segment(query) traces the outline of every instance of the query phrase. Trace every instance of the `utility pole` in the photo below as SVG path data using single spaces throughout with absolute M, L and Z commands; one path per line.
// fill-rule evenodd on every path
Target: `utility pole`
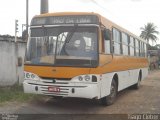
M 16 77 L 18 84 L 19 82 L 18 69 L 18 58 L 17 60 L 18 56 L 18 44 L 17 40 L 18 26 L 18 20 L 16 18 L 15 23 L 15 51 L 16 65 Z
M 18 28 L 18 20 L 15 20 L 15 42 L 17 42 L 17 38 Z
M 48 13 L 48 0 L 41 0 L 40 15 L 41 14 Z
M 28 13 L 29 9 L 29 2 L 30 1 L 26 0 L 26 32 L 28 37 L 28 21 L 29 11 Z

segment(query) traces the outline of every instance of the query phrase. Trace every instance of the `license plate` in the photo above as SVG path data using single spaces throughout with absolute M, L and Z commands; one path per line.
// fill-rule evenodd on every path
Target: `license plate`
M 60 88 L 59 87 L 51 86 L 49 88 L 48 86 L 48 91 L 51 92 L 60 92 Z

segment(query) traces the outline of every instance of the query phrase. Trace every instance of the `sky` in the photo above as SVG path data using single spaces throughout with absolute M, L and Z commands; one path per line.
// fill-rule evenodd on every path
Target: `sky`
M 93 12 L 98 13 L 107 18 L 138 36 L 139 36 L 141 32 L 140 27 L 142 27 L 149 22 L 153 23 L 158 27 L 157 30 L 160 31 L 160 0 L 49 0 L 49 12 L 61 12 L 65 11 L 84 12 Z M 1 16 L 0 23 L 0 35 L 6 35 L 4 34 L 14 35 L 15 33 L 15 20 L 16 18 L 19 22 L 19 27 L 18 25 L 19 31 L 18 36 L 21 36 L 22 32 L 22 24 L 25 24 L 26 18 L 25 19 L 26 13 L 26 0 L 2 0 L 0 6 L 0 12 Z M 40 0 L 29 0 L 29 24 L 31 20 L 31 18 L 35 15 L 41 14 L 40 13 Z M 160 43 L 160 35 L 158 37 L 159 39 L 158 43 Z

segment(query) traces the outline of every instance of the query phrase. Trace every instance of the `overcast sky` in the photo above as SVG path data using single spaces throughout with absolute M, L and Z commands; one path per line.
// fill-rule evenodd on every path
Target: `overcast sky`
M 159 31 L 160 31 L 160 0 L 49 0 L 49 12 L 73 11 L 81 11 L 94 12 L 99 13 L 109 19 L 121 26 L 127 29 L 133 33 L 139 36 L 140 32 L 140 27 L 142 27 L 148 22 L 152 22 L 157 26 Z M 26 10 L 25 6 L 26 0 L 2 0 L 0 6 L 0 12 L 1 16 L 0 23 L 0 34 L 2 35 L 7 34 L 14 35 L 15 18 L 19 20 L 19 32 L 18 34 L 20 37 L 22 28 L 22 24 L 25 24 L 25 16 Z M 33 16 L 39 14 L 40 12 L 40 0 L 29 0 L 29 23 Z M 160 36 L 158 36 L 159 38 L 160 40 Z

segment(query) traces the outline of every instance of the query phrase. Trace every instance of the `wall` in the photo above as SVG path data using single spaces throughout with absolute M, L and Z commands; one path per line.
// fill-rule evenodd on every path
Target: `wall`
M 21 61 L 24 61 L 25 50 L 26 48 L 26 43 L 24 42 L 20 42 L 20 41 L 16 43 L 15 44 L 14 39 L 6 38 L 5 39 L 1 38 L 0 41 L 0 86 L 9 86 L 13 85 L 17 82 L 22 83 L 23 81 L 23 63 L 22 66 L 18 66 L 17 62 L 18 62 L 17 58 L 20 57 L 22 57 L 23 60 Z

